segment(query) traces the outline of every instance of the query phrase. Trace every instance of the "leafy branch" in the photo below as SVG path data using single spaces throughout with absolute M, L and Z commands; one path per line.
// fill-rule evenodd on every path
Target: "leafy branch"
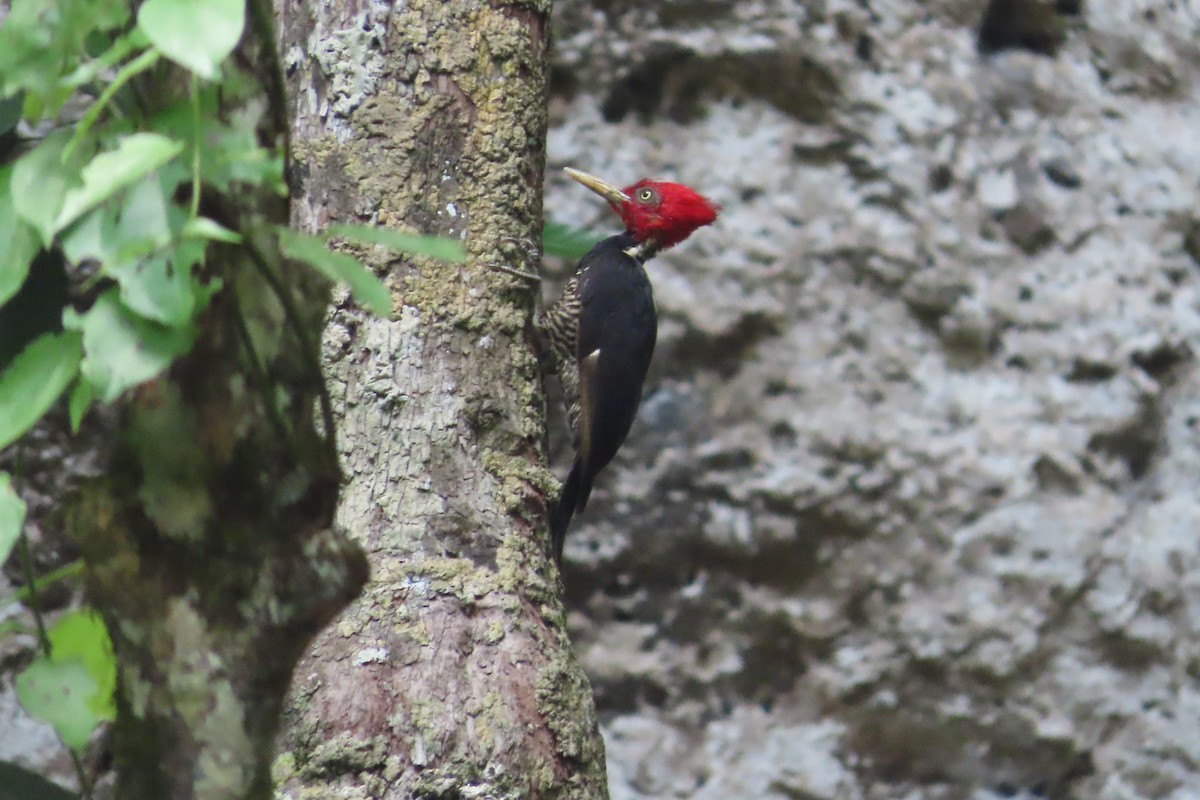
M 221 116 L 221 97 L 244 91 L 250 79 L 230 58 L 246 28 L 247 0 L 43 0 L 15 0 L 0 29 L 0 243 L 0 311 L 18 301 L 48 252 L 59 258 L 82 289 L 68 305 L 43 309 L 54 318 L 50 331 L 4 330 L 5 337 L 25 337 L 18 352 L 0 360 L 0 451 L 17 442 L 68 392 L 71 427 L 77 431 L 92 403 L 115 403 L 139 386 L 158 377 L 190 352 L 202 329 L 205 312 L 221 292 L 235 292 L 234 281 L 216 278 L 210 262 L 216 247 L 258 249 L 250 261 L 275 277 L 264 251 L 310 265 L 321 276 L 347 284 L 355 300 L 378 315 L 390 314 L 391 296 L 379 279 L 354 258 L 328 249 L 329 234 L 314 237 L 273 224 L 234 224 L 215 213 L 220 196 L 286 196 L 284 145 L 260 141 L 260 120 L 252 114 Z M 105 626 L 92 610 L 71 611 L 45 626 L 37 610 L 37 577 L 28 569 L 22 598 L 35 612 L 43 651 L 16 680 L 19 697 L 28 712 L 49 722 L 76 755 L 97 723 L 112 718 L 115 666 Z M 465 260 L 460 243 L 426 236 L 346 226 L 335 235 L 431 258 Z M 26 510 L 9 475 L 0 471 L 0 565 L 21 547 Z M 261 363 L 254 372 L 269 413 L 281 401 Z M 257 364 L 253 338 L 246 325 L 237 335 L 247 361 Z M 289 286 L 278 278 L 269 282 L 284 309 L 290 307 Z M 276 434 L 286 440 L 290 432 L 274 412 Z

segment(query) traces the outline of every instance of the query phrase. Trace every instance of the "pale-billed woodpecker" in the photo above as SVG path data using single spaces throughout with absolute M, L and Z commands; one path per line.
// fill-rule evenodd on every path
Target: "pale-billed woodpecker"
M 685 240 L 698 228 L 713 223 L 721 208 L 682 184 L 644 179 L 623 189 L 580 171 L 566 169 L 569 176 L 606 199 L 625 224 L 625 232 L 601 240 L 581 260 L 558 301 L 543 312 L 539 320 L 551 361 L 559 374 L 575 449 L 575 459 L 550 518 L 554 558 L 561 563 L 566 531 L 572 517 L 585 509 L 597 474 L 610 463 L 627 436 L 638 409 L 657 334 L 657 319 L 651 284 L 643 266 L 652 256 Z

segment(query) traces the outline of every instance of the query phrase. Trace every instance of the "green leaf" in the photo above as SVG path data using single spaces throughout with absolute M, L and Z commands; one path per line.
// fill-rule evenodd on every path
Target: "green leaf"
M 73 434 L 78 434 L 82 420 L 93 400 L 94 394 L 92 385 L 86 380 L 80 379 L 72 389 L 68 400 L 71 430 Z
M 140 250 L 152 250 L 168 245 L 172 237 L 169 215 L 170 202 L 156 173 L 146 177 L 130 189 L 121 205 L 117 230 L 118 239 L 123 249 L 134 244 Z
M 83 186 L 67 192 L 53 230 L 60 230 L 109 197 L 167 163 L 182 151 L 184 145 L 159 134 L 151 133 L 136 133 L 123 138 L 116 150 L 98 154 L 83 170 Z
M 224 191 L 233 190 L 236 184 L 249 184 L 273 191 L 283 196 L 288 192 L 283 177 L 283 160 L 280 154 L 260 146 L 254 116 L 242 115 L 231 119 L 227 125 L 205 116 L 198 131 L 189 128 L 189 135 L 203 142 L 203 157 L 201 166 L 202 182 Z M 210 101 L 202 92 L 201 101 L 205 107 Z
M 6 597 L 0 598 L 0 606 L 8 604 L 15 601 L 28 605 L 32 602 L 35 595 L 34 588 L 39 588 L 43 589 L 55 583 L 81 575 L 83 571 L 83 563 L 79 558 L 56 569 L 37 577 L 33 585 L 27 584 Z M 4 635 L 3 630 L 0 626 L 0 636 Z
M 22 286 L 27 276 L 30 264 L 41 247 L 35 231 L 17 215 L 11 193 L 12 166 L 0 169 L 0 243 L 7 243 L 0 251 L 0 306 L 8 301 Z
M 47 635 L 51 646 L 51 659 L 57 662 L 78 661 L 82 663 L 95 684 L 97 691 L 88 701 L 89 710 L 103 719 L 112 719 L 115 713 L 113 694 L 116 684 L 116 669 L 111 643 L 102 618 L 93 610 L 76 610 L 63 615 L 49 630 Z
M 70 165 L 63 163 L 61 157 L 67 141 L 66 133 L 62 132 L 48 137 L 34 149 L 17 160 L 13 168 L 10 187 L 11 200 L 17 216 L 26 221 L 41 235 L 42 244 L 47 247 L 51 244 L 66 193 L 75 179 Z
M 64 152 L 64 157 L 70 157 L 85 139 L 101 114 L 124 85 L 135 76 L 152 67 L 158 60 L 160 53 L 152 49 L 147 49 L 131 62 L 123 67 L 107 85 L 99 97 L 93 101 L 81 119 L 76 123 L 74 133 Z
M 547 255 L 574 261 L 581 258 L 598 242 L 601 237 L 595 234 L 559 223 L 547 221 L 543 229 L 543 252 Z
M 54 403 L 79 370 L 81 355 L 80 336 L 73 333 L 43 334 L 26 347 L 8 366 L 0 376 L 0 451 L 6 447 L 30 429 Z
M 138 11 L 138 25 L 156 47 L 172 60 L 203 78 L 211 80 L 216 77 L 217 67 L 234 49 L 241 37 L 245 21 L 245 0 L 146 0 Z
M 61 662 L 39 657 L 14 679 L 17 697 L 25 710 L 32 716 L 52 725 L 64 743 L 76 752 L 85 746 L 92 731 L 102 719 L 90 709 L 98 688 L 95 681 L 84 664 L 78 660 Z
M 106 270 L 121 283 L 121 300 L 127 308 L 148 319 L 170 327 L 182 327 L 192 319 L 196 307 L 195 284 L 192 274 L 192 262 L 184 256 L 170 259 L 165 255 L 156 255 L 126 263 L 117 268 Z
M 129 11 L 127 0 L 19 0 L 4 4 L 8 12 L 0 29 L 0 95 L 6 96 L 25 89 L 26 109 L 38 113 L 27 118 L 35 122 L 43 110 L 56 114 L 60 103 L 71 95 L 71 88 L 60 85 L 63 76 L 74 71 L 83 60 L 114 39 L 111 29 L 126 27 Z
M 102 295 L 84 315 L 69 309 L 64 313 L 64 326 L 70 330 L 82 330 L 85 355 L 81 369 L 102 402 L 112 402 L 125 390 L 157 376 L 177 357 L 190 351 L 196 333 L 192 327 L 172 328 L 158 325 L 135 314 L 119 302 L 117 289 L 111 289 Z
M 391 314 L 392 299 L 388 290 L 380 280 L 356 259 L 343 253 L 336 253 L 328 250 L 325 242 L 321 239 L 280 227 L 279 232 L 281 249 L 286 256 L 306 263 L 333 281 L 347 283 L 355 300 L 382 318 Z
M 103 274 L 118 280 L 122 302 L 126 308 L 151 321 L 172 327 L 183 327 L 189 324 L 217 287 L 216 283 L 200 284 L 192 269 L 203 260 L 208 240 L 201 238 L 172 239 L 172 228 L 185 228 L 183 212 L 171 206 L 159 172 L 145 178 L 129 190 L 118 210 L 107 204 L 90 212 L 65 232 L 62 239 L 64 253 L 75 263 L 88 258 L 99 260 Z M 225 230 L 210 222 L 219 232 Z
M 75 89 L 92 82 L 104 72 L 113 68 L 128 56 L 131 52 L 145 48 L 149 43 L 144 34 L 135 29 L 128 34 L 117 37 L 106 50 L 95 58 L 85 62 L 60 80 L 60 85 L 67 88 Z
M 18 699 L 29 714 L 51 724 L 65 743 L 74 750 L 82 748 L 99 722 L 115 717 L 114 693 L 116 682 L 116 669 L 110 640 L 102 620 L 93 611 L 74 611 L 64 615 L 48 631 L 49 655 L 37 659 L 14 680 Z
M 170 208 L 162 183 L 159 179 L 160 173 L 153 173 L 129 190 L 122 203 L 102 205 L 85 214 L 62 233 L 61 240 L 64 253 L 71 262 L 77 264 L 87 259 L 94 259 L 104 267 L 118 267 L 122 264 L 132 262 L 169 245 L 171 241 Z
M 188 238 L 198 238 L 224 242 L 232 244 L 239 244 L 244 240 L 241 235 L 222 226 L 213 220 L 202 217 L 190 218 L 184 225 L 181 231 L 182 236 Z
M 6 4 L 8 12 L 0 29 L 0 92 L 7 96 L 26 88 L 25 103 L 36 97 L 40 103 L 42 93 L 50 87 L 56 78 L 62 51 L 57 51 L 62 41 L 54 41 L 63 34 L 63 25 L 56 8 L 47 8 L 48 3 L 17 2 Z
M 25 504 L 16 493 L 11 484 L 11 477 L 6 473 L 0 473 L 0 566 L 6 561 L 18 539 L 23 527 L 26 510 Z
M 91 258 L 104 264 L 114 256 L 114 244 L 117 240 L 116 228 L 117 208 L 108 206 L 102 206 L 88 213 L 62 233 L 61 240 L 63 252 L 69 262 L 77 264 Z
M 450 238 L 413 234 L 379 227 L 352 225 L 333 225 L 325 232 L 329 236 L 339 236 L 363 243 L 381 245 L 393 250 L 431 257 L 455 263 L 466 262 L 467 253 L 459 241 Z
M 170 247 L 172 240 L 168 201 L 157 175 L 152 175 L 133 187 L 125 198 L 115 232 L 108 243 L 110 251 L 102 261 L 104 272 L 117 279 L 121 288 L 121 300 L 127 308 L 150 320 L 174 327 L 188 324 L 196 310 L 196 287 L 191 268 L 203 258 L 205 243 L 201 240 L 187 240 Z

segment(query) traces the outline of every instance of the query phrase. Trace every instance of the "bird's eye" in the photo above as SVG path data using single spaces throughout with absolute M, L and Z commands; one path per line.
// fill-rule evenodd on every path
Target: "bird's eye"
M 638 195 L 639 200 L 642 202 L 649 202 L 654 199 L 654 194 L 653 190 L 647 188 L 641 190 Z

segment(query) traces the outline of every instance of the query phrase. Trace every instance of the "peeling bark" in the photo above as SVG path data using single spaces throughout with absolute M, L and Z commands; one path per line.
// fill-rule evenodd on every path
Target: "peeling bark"
M 604 755 L 589 684 L 571 651 L 556 573 L 549 558 L 544 499 L 557 485 L 544 466 L 544 398 L 529 331 L 536 287 L 486 265 L 520 259 L 520 242 L 538 239 L 545 140 L 548 3 L 419 2 L 392 9 L 343 3 L 321 5 L 277 0 L 293 113 L 295 221 L 303 230 L 334 222 L 360 222 L 460 237 L 471 254 L 468 266 L 408 257 L 383 262 L 378 253 L 359 254 L 385 272 L 397 305 L 392 320 L 375 320 L 337 301 L 325 338 L 326 371 L 339 420 L 340 454 L 347 477 L 337 519 L 368 552 L 374 579 L 358 602 L 321 636 L 297 672 L 275 776 L 285 797 L 332 793 L 387 797 L 605 798 Z

